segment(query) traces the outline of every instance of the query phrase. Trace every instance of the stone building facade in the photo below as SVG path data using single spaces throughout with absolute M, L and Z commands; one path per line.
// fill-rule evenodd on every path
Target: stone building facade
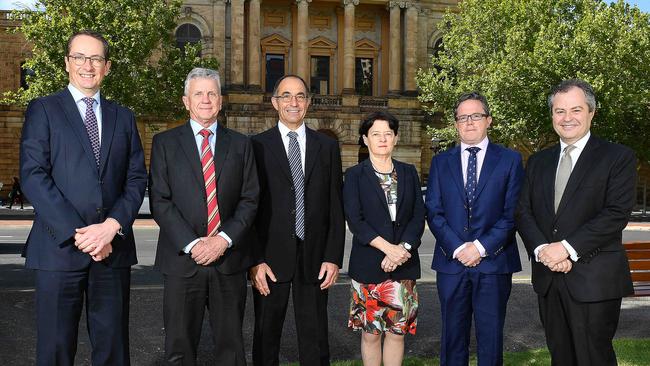
M 430 141 L 426 136 L 424 124 L 428 118 L 422 111 L 416 97 L 415 73 L 418 68 L 427 66 L 428 58 L 441 41 L 437 25 L 446 10 L 456 8 L 457 0 L 411 0 L 405 1 L 367 0 L 190 0 L 184 2 L 174 33 L 179 47 L 189 42 L 201 42 L 203 55 L 212 55 L 220 61 L 224 97 L 223 122 L 229 127 L 249 135 L 263 131 L 277 123 L 277 115 L 270 102 L 272 87 L 280 76 L 291 73 L 300 75 L 308 84 L 313 97 L 307 117 L 307 125 L 336 139 L 341 147 L 344 170 L 365 156 L 364 148 L 359 145 L 358 127 L 363 115 L 378 109 L 388 110 L 400 119 L 400 140 L 395 153 L 396 158 L 415 164 L 419 171 L 426 173 L 431 156 Z M 9 32 L 19 24 L 8 19 L 8 11 L 0 12 L 0 93 L 20 87 L 25 79 L 21 65 L 30 55 L 31 47 L 20 33 Z M 0 106 L 0 181 L 9 183 L 18 170 L 18 143 L 22 121 L 22 110 L 14 106 Z M 159 122 L 153 117 L 139 122 L 148 160 L 152 134 L 183 122 Z

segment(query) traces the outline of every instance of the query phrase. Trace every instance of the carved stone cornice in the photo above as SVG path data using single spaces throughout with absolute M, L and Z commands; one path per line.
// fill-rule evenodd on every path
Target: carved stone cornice
M 359 4 L 359 0 L 343 0 L 342 2 L 344 6 L 350 5 L 357 6 Z

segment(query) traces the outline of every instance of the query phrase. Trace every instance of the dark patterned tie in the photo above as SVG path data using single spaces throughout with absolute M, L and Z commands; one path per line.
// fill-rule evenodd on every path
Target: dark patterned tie
M 98 128 L 98 123 L 96 115 L 93 108 L 95 100 L 95 98 L 85 97 L 82 99 L 86 105 L 86 111 L 85 115 L 84 122 L 90 141 L 97 167 L 99 167 L 100 161 L 100 144 Z
M 220 224 L 220 215 L 218 206 L 215 168 L 214 163 L 213 154 L 210 148 L 209 137 L 212 133 L 209 129 L 202 129 L 199 133 L 203 138 L 201 149 L 201 159 L 203 175 L 205 184 L 208 220 L 207 236 L 210 237 L 217 235 Z
M 475 194 L 477 185 L 477 154 L 481 149 L 478 147 L 470 147 L 466 149 L 470 154 L 468 161 L 466 177 L 467 177 L 465 188 L 468 202 L 469 206 L 472 204 L 475 198 Z
M 289 138 L 288 158 L 293 181 L 295 197 L 295 205 L 296 209 L 295 216 L 295 232 L 298 237 L 303 240 L 305 231 L 304 224 L 304 175 L 302 170 L 302 166 L 300 148 L 297 139 L 298 134 L 294 131 L 290 131 L 287 135 Z
M 576 147 L 573 145 L 568 145 L 564 148 L 564 152 L 561 158 L 558 169 L 555 183 L 554 194 L 554 206 L 556 213 L 559 206 L 562 197 L 570 176 L 572 169 L 572 159 L 570 154 Z

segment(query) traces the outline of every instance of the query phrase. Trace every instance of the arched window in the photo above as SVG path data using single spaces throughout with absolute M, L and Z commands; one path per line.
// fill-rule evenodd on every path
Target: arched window
M 202 37 L 199 28 L 192 24 L 186 23 L 179 26 L 176 31 L 175 35 L 176 41 L 176 46 L 182 50 L 184 50 L 186 44 L 195 44 L 200 43 Z

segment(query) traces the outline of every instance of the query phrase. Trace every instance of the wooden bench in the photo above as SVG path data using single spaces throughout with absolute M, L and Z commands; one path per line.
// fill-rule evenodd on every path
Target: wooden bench
M 650 296 L 650 242 L 630 242 L 624 244 L 630 267 L 630 271 L 634 287 L 634 296 Z

